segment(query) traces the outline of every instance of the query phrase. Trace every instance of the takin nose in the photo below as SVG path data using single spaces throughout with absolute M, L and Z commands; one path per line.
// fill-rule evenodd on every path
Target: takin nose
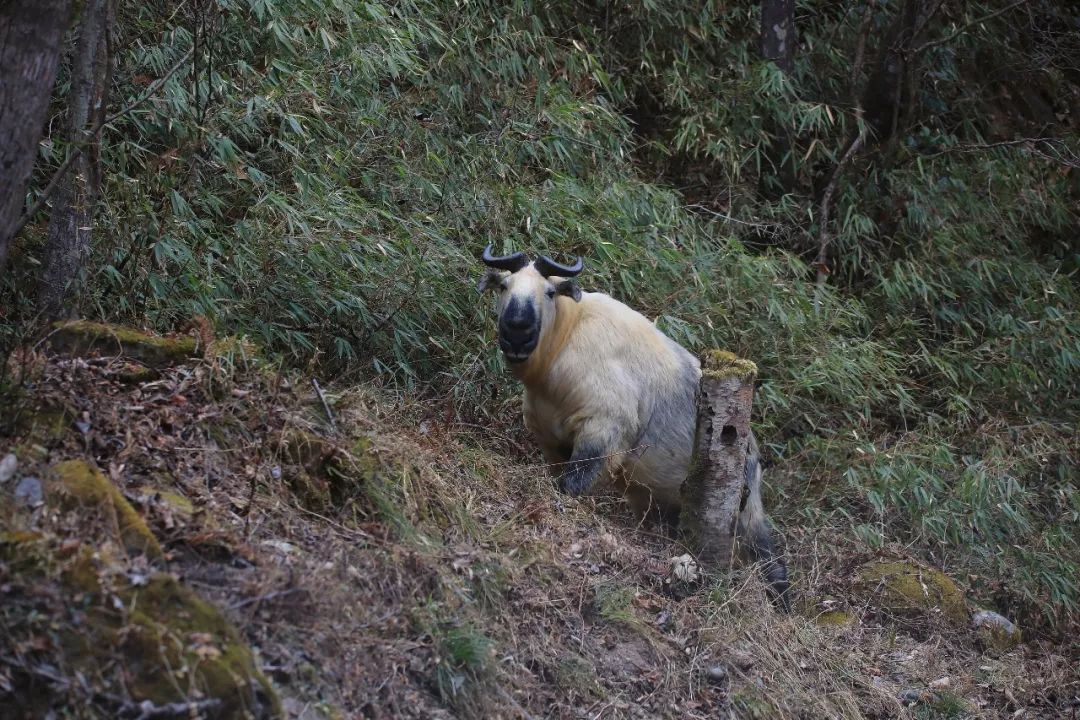
M 535 348 L 537 344 L 539 335 L 539 325 L 534 316 L 530 317 L 525 313 L 504 318 L 500 324 L 499 344 L 507 359 L 514 363 L 524 361 Z

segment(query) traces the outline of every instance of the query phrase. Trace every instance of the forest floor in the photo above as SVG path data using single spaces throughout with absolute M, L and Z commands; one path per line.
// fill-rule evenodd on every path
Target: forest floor
M 1078 717 L 1078 648 L 1025 633 L 1022 641 L 973 631 L 962 582 L 915 564 L 900 547 L 872 556 L 838 528 L 784 528 L 798 599 L 792 615 L 771 608 L 754 573 L 744 568 L 706 579 L 672 571 L 686 551 L 663 527 L 637 523 L 619 498 L 604 495 L 578 500 L 559 495 L 523 436 L 447 423 L 441 409 L 364 388 L 322 387 L 266 366 L 241 342 L 221 342 L 195 360 L 154 357 L 151 370 L 109 350 L 63 354 L 31 347 L 12 356 L 0 441 L 0 718 L 76 717 L 505 718 L 935 718 Z M 139 338 L 118 336 L 114 346 L 135 357 Z

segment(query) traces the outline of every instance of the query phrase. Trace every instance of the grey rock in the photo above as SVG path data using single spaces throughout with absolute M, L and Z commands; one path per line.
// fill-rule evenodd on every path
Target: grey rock
M 1015 647 L 1021 640 L 1021 630 L 1011 621 L 998 613 L 987 610 L 978 610 L 972 616 L 972 627 L 986 650 L 997 652 L 1005 652 Z
M 901 691 L 898 695 L 898 699 L 906 705 L 910 705 L 918 703 L 923 700 L 924 695 L 922 691 L 912 688 Z
M 9 453 L 0 460 L 0 484 L 6 484 L 14 475 L 18 466 L 18 460 L 14 453 Z
M 995 612 L 987 610 L 979 610 L 972 615 L 972 625 L 974 628 L 987 627 L 999 630 L 1009 635 L 1017 633 L 1018 629 L 1013 622 L 1001 615 Z
M 31 507 L 36 507 L 40 505 L 44 502 L 44 493 L 41 481 L 36 476 L 25 476 L 18 481 L 14 492 L 15 500 Z

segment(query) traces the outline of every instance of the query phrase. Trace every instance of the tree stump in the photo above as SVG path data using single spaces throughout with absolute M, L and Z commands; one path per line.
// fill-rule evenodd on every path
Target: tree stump
M 693 463 L 682 489 L 682 507 L 680 525 L 692 548 L 702 562 L 714 568 L 725 568 L 731 565 L 735 551 L 735 536 L 739 512 L 747 485 L 745 468 L 750 436 L 750 416 L 756 368 L 755 364 L 724 351 L 714 350 L 704 355 L 697 408 L 697 421 Z

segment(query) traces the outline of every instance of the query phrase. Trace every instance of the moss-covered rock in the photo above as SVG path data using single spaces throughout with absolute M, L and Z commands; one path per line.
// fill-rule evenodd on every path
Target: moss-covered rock
M 870 605 L 900 617 L 930 620 L 940 618 L 956 628 L 966 624 L 968 615 L 963 592 L 954 581 L 941 571 L 914 563 L 901 561 L 872 561 L 861 566 L 857 571 L 855 585 L 856 593 L 867 599 Z
M 136 701 L 148 700 L 159 705 L 183 700 L 195 691 L 205 698 L 221 700 L 221 705 L 207 714 L 215 718 L 281 717 L 280 703 L 270 683 L 256 668 L 251 651 L 221 612 L 170 576 L 160 575 L 151 578 L 142 586 L 127 585 L 117 593 L 127 615 L 101 612 L 97 617 L 101 635 L 110 639 L 122 654 L 129 690 Z
M 158 368 L 180 363 L 201 353 L 195 340 L 190 337 L 164 337 L 150 334 L 122 326 L 79 320 L 54 322 L 50 342 L 54 349 L 74 355 L 97 353 L 120 356 L 136 360 L 150 367 Z
M 142 517 L 123 496 L 119 490 L 99 471 L 83 460 L 69 460 L 54 465 L 51 469 L 51 481 L 48 488 L 49 502 L 65 512 L 84 512 L 88 523 L 104 522 L 103 532 L 115 532 L 119 541 L 129 553 L 144 554 L 153 559 L 159 559 L 164 555 L 160 545 Z
M 87 687 L 106 689 L 109 699 L 94 717 L 106 717 L 116 702 L 138 705 L 146 701 L 157 707 L 188 701 L 200 702 L 198 717 L 219 720 L 268 720 L 284 716 L 272 684 L 260 673 L 251 649 L 219 610 L 168 574 L 144 575 L 133 571 L 103 548 L 72 539 L 57 545 L 55 536 L 29 531 L 11 530 L 0 533 L 0 561 L 26 591 L 5 597 L 4 629 L 8 641 L 35 647 L 41 661 L 62 669 L 65 677 L 80 678 Z M 39 701 L 48 689 L 34 684 L 32 675 L 5 696 L 4 706 L 25 709 L 31 717 L 43 716 L 46 708 Z M 40 627 L 49 627 L 47 644 L 38 644 Z
M 751 361 L 740 358 L 733 353 L 718 349 L 714 349 L 705 352 L 702 357 L 702 373 L 707 377 L 718 379 L 733 377 L 748 379 L 756 377 L 758 371 L 756 364 Z

